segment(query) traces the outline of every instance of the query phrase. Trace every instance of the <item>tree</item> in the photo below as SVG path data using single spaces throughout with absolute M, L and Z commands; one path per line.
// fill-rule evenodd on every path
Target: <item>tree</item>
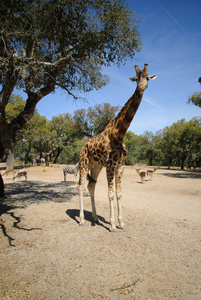
M 189 96 L 187 103 L 192 103 L 197 106 L 201 107 L 201 92 L 197 93 L 194 93 L 190 98 Z M 201 76 L 198 80 L 198 81 L 201 85 Z
M 25 106 L 25 102 L 21 96 L 13 94 L 11 94 L 10 98 L 9 96 L 8 104 L 5 109 L 5 114 L 7 122 L 7 123 L 11 123 L 12 120 L 18 116 L 23 110 Z
M 113 106 L 109 103 L 105 103 L 101 104 L 98 104 L 93 107 L 90 106 L 87 110 L 83 109 L 82 109 L 75 111 L 73 119 L 74 121 L 74 131 L 79 138 L 85 137 L 83 136 L 91 137 L 98 134 L 104 130 L 107 125 L 111 120 L 111 119 L 115 118 L 116 112 L 119 110 L 119 106 Z
M 116 112 L 119 110 L 119 106 L 113 106 L 109 103 L 104 103 L 102 104 L 98 104 L 93 107 L 89 107 L 88 110 L 87 114 L 91 127 L 92 135 L 96 135 L 102 132 L 110 121 L 116 116 Z
M 108 78 L 102 74 L 101 66 L 108 66 L 112 63 L 123 64 L 129 58 L 133 58 L 136 51 L 140 51 L 141 43 L 138 30 L 138 22 L 135 18 L 134 13 L 122 0 L 88 0 L 18 0 L 8 1 L 0 0 L 0 115 L 0 158 L 2 157 L 6 148 L 11 148 L 16 138 L 17 133 L 33 116 L 36 105 L 42 98 L 51 93 L 58 87 L 66 90 L 68 94 L 74 96 L 74 89 L 86 91 L 100 88 L 108 82 Z M 9 124 L 6 119 L 5 110 L 10 96 L 13 92 L 14 88 L 23 89 L 27 95 L 25 107 Z
M 188 98 L 188 102 L 186 103 L 192 103 L 197 106 L 200 107 L 201 107 L 201 92 L 197 93 L 195 93 L 190 97 Z
M 54 0 L 27 0 L 1 1 L 0 10 L 0 82 L 1 86 L 0 97 L 0 144 L 2 153 L 4 148 L 10 148 L 15 140 L 16 134 L 32 117 L 37 103 L 44 97 L 54 91 L 57 86 L 65 90 L 68 94 L 74 96 L 75 89 L 87 91 L 100 88 L 108 82 L 108 78 L 102 74 L 101 68 L 103 65 L 108 66 L 112 63 L 123 64 L 129 58 L 133 58 L 136 51 L 140 51 L 141 43 L 138 30 L 138 20 L 135 19 L 134 14 L 122 0 L 64 0 L 60 1 Z M 14 88 L 23 89 L 27 95 L 25 108 L 8 124 L 4 112 Z
M 181 166 L 181 169 L 184 169 L 185 163 L 188 157 L 192 161 L 193 156 L 199 156 L 201 141 L 201 124 L 200 119 L 195 119 L 195 118 L 187 122 L 183 119 L 169 127 L 166 127 L 163 131 L 163 136 L 161 144 L 162 149 L 165 154 L 166 161 L 170 167 L 174 163 Z
M 124 141 L 125 144 L 128 151 L 128 154 L 125 162 L 126 164 L 130 164 L 132 165 L 138 161 L 137 153 L 139 148 L 139 137 L 132 132 L 130 131 L 129 130 L 126 134 Z
M 15 152 L 20 159 L 22 159 L 27 165 L 29 156 L 31 149 L 34 145 L 40 136 L 41 137 L 43 134 L 43 141 L 44 139 L 44 134 L 46 134 L 48 130 L 47 127 L 47 120 L 44 116 L 40 116 L 37 111 L 37 109 L 36 108 L 33 117 L 26 123 L 24 127 L 17 132 L 16 139 L 17 144 L 15 146 Z M 26 103 L 21 96 L 13 94 L 12 94 L 9 99 L 8 104 L 5 109 L 5 114 L 7 122 L 7 123 L 11 123 L 12 120 L 17 117 L 18 114 L 22 112 L 24 108 Z
M 74 125 L 74 131 L 79 139 L 85 136 L 88 137 L 92 137 L 92 130 L 89 118 L 88 117 L 87 110 L 85 109 L 78 109 L 80 110 L 76 110 L 73 117 Z
M 54 163 L 56 163 L 59 156 L 63 150 L 63 149 L 67 147 L 74 142 L 76 135 L 73 129 L 73 122 L 72 117 L 70 114 L 66 113 L 61 115 L 53 117 L 51 121 L 49 122 L 48 127 L 50 129 L 51 135 L 49 142 L 49 146 L 50 150 L 53 155 L 54 159 Z
M 162 153 L 160 147 L 161 140 L 160 137 L 160 132 L 158 132 L 155 134 L 149 131 L 145 131 L 144 134 L 140 135 L 141 147 L 141 151 L 143 155 L 142 157 L 147 163 L 147 164 L 151 166 L 160 164 L 160 160 L 162 156 Z

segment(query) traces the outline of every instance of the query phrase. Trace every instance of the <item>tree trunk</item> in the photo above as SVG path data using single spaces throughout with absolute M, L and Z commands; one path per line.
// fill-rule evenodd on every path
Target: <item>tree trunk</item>
M 0 172 L 0 198 L 3 198 L 5 196 L 4 189 L 4 183 Z
M 172 164 L 172 157 L 168 157 L 168 168 L 169 170 Z
M 181 170 L 185 169 L 184 168 L 184 163 L 187 157 L 187 156 L 184 152 L 181 159 Z
M 16 85 L 17 79 L 17 73 L 19 70 L 14 73 L 10 74 L 9 71 L 6 75 L 7 79 L 7 83 L 3 87 L 0 94 L 0 129 L 1 127 L 0 134 L 0 159 L 3 157 L 5 149 L 11 149 L 14 143 L 15 143 L 16 137 L 17 132 L 31 119 L 34 113 L 37 104 L 42 98 L 51 93 L 54 89 L 56 81 L 55 80 L 64 66 L 59 64 L 58 64 L 53 72 L 51 73 L 46 86 L 42 87 L 39 91 L 35 93 L 31 92 L 27 93 L 28 95 L 24 109 L 17 117 L 12 120 L 10 124 L 6 123 L 5 112 L 5 108 L 8 103 L 8 100 L 13 90 Z M 4 196 L 4 184 L 2 178 L 0 174 L 0 194 Z
M 58 151 L 56 156 L 53 162 L 54 163 L 56 163 L 58 158 L 61 153 L 63 149 L 64 148 L 58 148 Z
M 29 141 L 29 146 L 27 151 L 25 155 L 25 158 L 24 163 L 27 164 L 28 164 L 28 157 L 30 153 L 31 149 L 31 144 Z
M 151 156 L 150 154 L 148 165 L 151 166 L 153 165 L 153 153 L 151 153 Z
M 3 198 L 5 196 L 4 189 L 4 184 L 3 179 L 0 172 L 0 198 Z M 2 158 L 4 154 L 5 149 L 4 148 L 0 140 L 0 158 Z

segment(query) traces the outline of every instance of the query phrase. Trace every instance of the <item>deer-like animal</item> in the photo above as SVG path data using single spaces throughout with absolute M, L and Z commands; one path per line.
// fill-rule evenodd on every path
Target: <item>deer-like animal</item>
M 2 176 L 6 175 L 6 176 L 10 173 L 16 174 L 15 173 L 17 172 L 14 170 L 6 170 L 8 171 L 4 171 L 6 172 L 2 174 Z
M 148 169 L 147 172 L 147 176 L 150 176 L 151 180 L 153 175 L 157 169 L 155 166 L 154 169 Z
M 136 169 L 136 171 L 139 175 L 141 179 L 141 183 L 143 183 L 143 181 L 146 175 L 146 172 L 144 171 L 140 171 L 140 169 Z
M 20 178 L 24 176 L 27 181 L 27 171 L 19 171 L 16 176 L 13 177 L 13 182 L 16 178 Z

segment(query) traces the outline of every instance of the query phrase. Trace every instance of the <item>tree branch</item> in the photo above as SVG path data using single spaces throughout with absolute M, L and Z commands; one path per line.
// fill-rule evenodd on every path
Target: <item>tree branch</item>
M 22 56 L 17 59 L 17 64 L 23 64 L 21 63 L 31 66 L 41 66 L 45 68 L 46 69 L 54 69 L 61 68 L 65 67 L 67 63 L 74 60 L 73 57 L 74 56 L 68 55 L 70 56 L 63 57 L 59 59 L 55 62 L 54 63 L 42 61 L 37 61 L 35 57 L 26 57 Z
M 0 92 L 0 123 L 4 122 L 5 120 L 5 108 L 8 102 L 9 98 L 13 91 L 17 81 L 20 70 L 18 69 L 14 69 L 13 61 L 12 57 L 9 62 L 10 66 L 5 75 L 5 78 L 2 89 Z
M 8 57 L 9 56 L 9 52 L 7 48 L 5 40 L 3 34 L 3 29 L 0 33 L 0 55 L 4 57 Z
M 52 74 L 47 73 L 55 83 L 55 85 L 56 85 L 67 91 L 70 96 L 71 96 L 76 100 L 79 98 L 77 97 L 72 93 L 70 92 L 68 88 L 61 84 L 60 84 L 57 82 L 56 81 L 51 75 Z

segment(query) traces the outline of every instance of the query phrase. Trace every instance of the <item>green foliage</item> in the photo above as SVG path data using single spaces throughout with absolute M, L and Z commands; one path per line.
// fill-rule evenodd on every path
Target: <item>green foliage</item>
M 135 53 L 141 50 L 141 42 L 138 27 L 139 22 L 135 17 L 134 12 L 121 0 L 48 0 L 20 0 L 16 1 L 3 1 L 0 6 L 0 92 L 0 124 L 3 129 L 0 133 L 0 141 L 5 148 L 10 148 L 15 141 L 16 135 L 32 117 L 37 104 L 41 99 L 54 91 L 56 87 L 63 89 L 71 96 L 77 99 L 76 92 L 80 90 L 85 92 L 95 89 L 99 89 L 108 83 L 108 77 L 102 73 L 102 66 L 109 66 L 114 63 L 118 65 L 123 64 L 129 59 L 134 57 Z M 5 111 L 10 96 L 15 88 L 22 89 L 28 94 L 24 108 L 7 123 Z
M 194 93 L 192 96 L 188 98 L 188 102 L 186 103 L 191 103 L 199 107 L 201 107 L 201 92 L 197 93 Z
M 92 137 L 90 136 L 96 135 L 103 131 L 108 123 L 115 117 L 116 113 L 119 108 L 119 106 L 110 106 L 112 105 L 108 103 L 104 103 L 102 104 L 98 104 L 93 107 L 89 107 L 87 110 L 83 109 L 82 109 L 75 111 L 74 118 L 74 122 L 75 122 L 74 127 L 75 133 L 76 131 L 78 135 L 81 139 L 84 136 Z
M 167 127 L 163 130 L 162 149 L 165 154 L 165 164 L 172 165 L 180 165 L 182 170 L 184 168 L 186 159 L 189 161 L 193 159 L 193 157 L 199 156 L 201 143 L 201 119 L 195 118 L 188 122 L 183 119 L 169 127 Z
M 98 104 L 93 107 L 89 107 L 87 113 L 88 118 L 91 125 L 91 130 L 93 135 L 96 135 L 103 131 L 111 119 L 115 118 L 115 116 L 118 109 L 119 111 L 119 106 L 113 106 L 109 103 L 104 103 L 102 104 Z
M 125 137 L 124 142 L 128 151 L 128 155 L 126 159 L 126 164 L 131 165 L 132 165 L 138 161 L 138 155 L 137 157 L 139 146 L 139 137 L 132 132 L 130 131 L 128 131 Z
M 94 108 L 90 107 L 87 111 L 82 109 L 75 112 L 74 117 L 67 113 L 55 116 L 49 121 L 43 116 L 41 116 L 36 112 L 33 117 L 18 134 L 18 141 L 15 147 L 15 153 L 20 159 L 26 163 L 31 160 L 33 156 L 38 155 L 38 157 L 52 157 L 54 163 L 58 161 L 64 163 L 70 163 L 78 161 L 80 149 L 84 145 L 82 141 L 86 141 L 86 137 L 98 133 L 103 130 L 110 120 L 115 117 L 118 106 L 112 106 L 104 102 L 103 104 L 97 105 Z M 14 115 L 16 107 L 21 108 L 21 104 L 24 105 L 25 101 L 24 102 L 20 96 L 12 95 L 10 102 L 8 106 L 10 115 Z
M 21 96 L 12 94 L 9 99 L 8 104 L 6 107 L 5 111 L 6 117 L 7 122 L 10 123 L 15 118 L 23 111 L 25 106 L 25 102 Z
M 197 93 L 194 93 L 190 98 L 189 96 L 187 103 L 191 103 L 199 107 L 201 107 L 201 92 Z M 201 76 L 198 80 L 198 81 L 201 85 Z
M 165 128 L 154 135 L 152 132 L 145 132 L 143 135 L 137 136 L 130 132 L 128 132 L 125 138 L 125 143 L 128 150 L 128 156 L 126 160 L 127 164 L 141 163 L 145 163 L 149 165 L 159 165 L 176 166 L 180 166 L 182 170 L 185 166 L 190 167 L 194 167 L 201 166 L 201 118 L 194 118 L 187 123 L 184 118 L 171 126 Z
M 86 136 L 85 138 L 84 138 L 77 140 L 72 144 L 71 144 L 63 150 L 58 159 L 58 162 L 64 164 L 76 164 L 79 160 L 79 155 L 82 147 L 83 147 L 87 140 Z
M 151 165 L 159 165 L 161 161 L 162 153 L 160 149 L 160 146 L 161 140 L 158 133 L 155 135 L 151 132 L 146 131 L 143 135 L 138 136 L 133 133 L 129 131 L 127 132 L 125 139 L 125 143 L 128 151 L 128 155 L 126 160 L 126 164 L 130 164 L 132 165 L 136 163 L 145 163 Z
M 33 117 L 19 133 L 18 137 L 18 141 L 15 147 L 15 156 L 27 163 L 30 162 L 33 156 L 44 157 L 51 157 L 53 161 L 66 164 L 74 164 L 78 162 L 80 150 L 90 136 L 97 134 L 102 131 L 111 119 L 114 118 L 119 107 L 105 103 L 86 109 L 76 110 L 73 116 L 68 113 L 56 116 L 49 121 L 44 116 L 40 116 L 36 111 Z M 139 136 L 130 131 L 127 132 L 124 142 L 128 151 L 128 155 L 125 163 L 131 165 L 135 163 L 145 163 L 149 165 L 158 165 L 179 166 L 183 169 L 185 167 L 196 167 L 201 166 L 201 118 L 194 118 L 188 122 L 183 119 L 166 128 L 154 134 L 148 131 Z M 23 109 L 24 102 L 22 98 L 13 94 L 9 101 L 7 116 L 8 120 L 14 117 L 15 111 Z

